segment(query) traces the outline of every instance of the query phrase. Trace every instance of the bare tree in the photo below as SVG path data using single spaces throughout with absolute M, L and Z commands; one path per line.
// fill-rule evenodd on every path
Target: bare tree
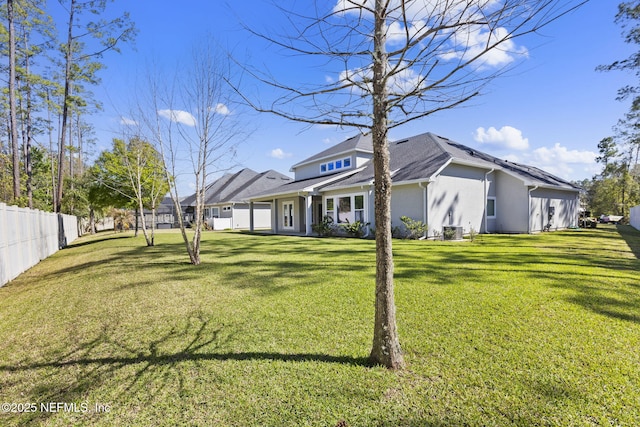
M 334 0 L 334 5 L 318 2 L 302 11 L 295 11 L 296 4 L 278 5 L 288 18 L 289 33 L 279 36 L 247 30 L 294 57 L 322 58 L 326 69 L 333 76 L 321 82 L 304 85 L 281 81 L 260 69 L 244 67 L 251 76 L 275 90 L 276 94 L 272 99 L 258 101 L 244 97 L 257 111 L 267 112 L 299 122 L 357 128 L 363 132 L 371 132 L 374 152 L 376 247 L 376 294 L 374 336 L 370 359 L 372 363 L 400 369 L 404 363 L 397 332 L 394 300 L 390 205 L 391 180 L 389 166 L 388 131 L 398 126 L 460 105 L 480 94 L 486 84 L 502 74 L 527 53 L 526 49 L 516 46 L 515 39 L 531 34 L 583 4 L 589 0 Z
M 183 62 L 175 79 L 164 79 L 158 74 L 149 76 L 144 93 L 136 98 L 147 101 L 137 105 L 128 125 L 145 136 L 146 140 L 153 141 L 162 156 L 178 222 L 191 264 L 200 265 L 200 247 L 203 219 L 206 185 L 211 175 L 232 166 L 237 146 L 246 135 L 246 128 L 238 123 L 239 115 L 231 113 L 230 108 L 232 91 L 225 81 L 229 76 L 229 62 L 226 56 L 216 53 L 216 48 L 206 43 L 194 51 L 188 66 Z M 182 214 L 178 181 L 185 175 L 192 177 L 195 194 L 194 220 L 187 224 Z M 187 225 L 191 226 L 191 234 L 187 229 Z

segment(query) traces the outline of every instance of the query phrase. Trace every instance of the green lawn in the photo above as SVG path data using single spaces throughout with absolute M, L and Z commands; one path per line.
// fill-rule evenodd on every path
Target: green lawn
M 474 242 L 394 241 L 399 332 L 408 368 L 398 373 L 366 365 L 373 330 L 374 242 L 365 240 L 260 236 L 237 233 L 205 233 L 201 266 L 190 266 L 178 233 L 158 233 L 156 248 L 145 248 L 143 238 L 114 234 L 83 238 L 0 289 L 0 402 L 16 404 L 2 407 L 0 425 L 243 426 L 334 426 L 344 419 L 348 426 L 554 425 L 563 426 L 640 426 L 640 232 L 624 226 L 605 226 L 598 229 L 512 236 L 478 236 Z M 11 413 L 11 409 L 36 412 Z

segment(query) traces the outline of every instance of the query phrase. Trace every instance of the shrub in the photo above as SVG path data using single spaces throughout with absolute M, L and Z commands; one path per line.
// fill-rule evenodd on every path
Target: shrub
M 363 223 L 360 221 L 356 221 L 352 223 L 342 224 L 341 226 L 349 236 L 354 237 L 364 237 L 364 230 L 370 223 Z
M 400 219 L 404 226 L 404 232 L 403 238 L 408 239 L 418 239 L 425 236 L 428 231 L 428 225 L 421 221 L 417 221 L 409 217 L 405 216 L 401 216 Z
M 473 242 L 478 233 L 472 226 L 470 226 L 469 235 L 469 239 L 470 237 L 471 242 Z
M 312 225 L 312 230 L 320 237 L 328 237 L 333 235 L 335 230 L 335 226 L 333 223 L 333 218 L 327 215 L 325 215 L 320 223 Z

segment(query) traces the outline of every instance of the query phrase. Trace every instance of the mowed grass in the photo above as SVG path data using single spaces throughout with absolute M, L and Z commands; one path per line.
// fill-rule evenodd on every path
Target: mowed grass
M 348 426 L 489 426 L 493 425 L 640 426 L 640 232 L 624 226 L 605 226 L 598 229 L 512 236 L 480 236 L 473 242 L 394 241 L 398 326 L 407 367 L 399 373 L 367 365 L 373 326 L 375 254 L 373 241 L 334 238 L 326 239 L 222 233 L 205 233 L 200 267 L 189 265 L 178 233 L 159 233 L 156 247 L 145 248 L 143 239 L 117 233 L 83 238 L 0 289 L 0 402 L 16 404 L 0 412 L 0 425 L 253 426 L 334 426 L 343 420 Z

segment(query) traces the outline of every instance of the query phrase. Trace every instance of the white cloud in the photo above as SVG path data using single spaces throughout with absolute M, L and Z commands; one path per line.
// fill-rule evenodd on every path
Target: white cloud
M 397 95 L 400 96 L 410 93 L 424 86 L 424 77 L 404 64 L 399 67 L 400 71 L 389 77 L 387 87 L 391 96 Z M 355 84 L 354 91 L 365 91 L 372 92 L 372 82 L 373 73 L 371 68 L 362 68 L 364 69 L 347 70 L 340 72 L 339 81 L 344 82 L 350 82 Z
M 283 159 L 292 157 L 292 153 L 288 153 L 281 149 L 281 148 L 277 148 L 270 151 L 270 157 L 278 159 Z
M 222 103 L 218 103 L 215 108 L 215 112 L 222 115 L 228 115 L 231 113 L 227 106 L 226 105 Z
M 136 126 L 138 125 L 137 121 L 125 117 L 121 117 L 120 124 L 127 126 Z
M 506 160 L 536 167 L 567 180 L 577 180 L 594 175 L 598 172 L 599 166 L 595 160 L 597 154 L 591 151 L 584 151 L 573 149 L 569 149 L 559 143 L 555 143 L 553 147 L 541 147 L 528 151 L 521 151 L 519 155 L 511 154 L 501 157 Z
M 591 164 L 596 162 L 597 153 L 589 151 L 570 150 L 556 142 L 556 144 L 551 148 L 543 147 L 533 150 L 533 159 L 541 163 L 548 164 L 560 163 L 577 164 Z
M 183 124 L 188 126 L 192 126 L 192 127 L 196 126 L 196 119 L 192 114 L 185 111 L 179 110 L 175 110 L 166 109 L 162 110 L 159 110 L 158 113 L 160 116 L 170 120 L 174 122 Z
M 390 12 L 387 22 L 387 42 L 391 45 L 403 44 L 409 39 L 414 40 L 430 29 L 437 27 L 443 28 L 432 35 L 435 39 L 447 41 L 434 44 L 443 50 L 438 56 L 445 60 L 470 60 L 484 51 L 487 45 L 499 44 L 485 53 L 476 62 L 475 69 L 481 69 L 504 66 L 514 61 L 517 57 L 528 57 L 528 49 L 523 46 L 517 46 L 513 40 L 508 39 L 509 31 L 503 27 L 496 26 L 497 22 L 493 22 L 492 25 L 478 25 L 470 23 L 484 21 L 496 11 L 500 17 L 501 0 L 467 0 L 463 1 L 417 0 L 401 4 L 401 0 L 390 0 L 388 8 Z M 336 0 L 333 11 L 340 15 L 364 16 L 372 20 L 370 11 L 374 9 L 374 0 Z M 509 17 L 501 16 L 505 22 Z M 525 13 L 525 6 L 521 9 Z
M 533 150 L 530 155 L 528 161 L 531 165 L 535 166 L 566 179 L 578 179 L 575 177 L 581 177 L 593 175 L 599 170 L 596 161 L 597 153 L 590 151 L 583 151 L 572 149 L 571 150 L 559 143 L 555 143 L 553 147 L 541 147 Z
M 440 55 L 441 58 L 447 60 L 469 60 L 482 53 L 481 58 L 477 60 L 475 67 L 479 69 L 483 68 L 502 67 L 512 62 L 518 57 L 528 57 L 528 48 L 521 46 L 517 46 L 513 40 L 507 38 L 509 32 L 504 28 L 500 27 L 493 30 L 488 30 L 484 27 L 479 26 L 475 26 L 464 29 L 461 29 L 452 36 L 452 44 L 449 51 Z M 492 48 L 483 54 L 488 45 L 499 43 L 497 46 Z
M 504 126 L 499 130 L 494 127 L 490 127 L 486 131 L 484 127 L 479 127 L 474 134 L 474 139 L 478 142 L 503 148 L 521 150 L 525 150 L 529 148 L 529 142 L 527 138 L 524 138 L 521 131 L 511 126 Z

